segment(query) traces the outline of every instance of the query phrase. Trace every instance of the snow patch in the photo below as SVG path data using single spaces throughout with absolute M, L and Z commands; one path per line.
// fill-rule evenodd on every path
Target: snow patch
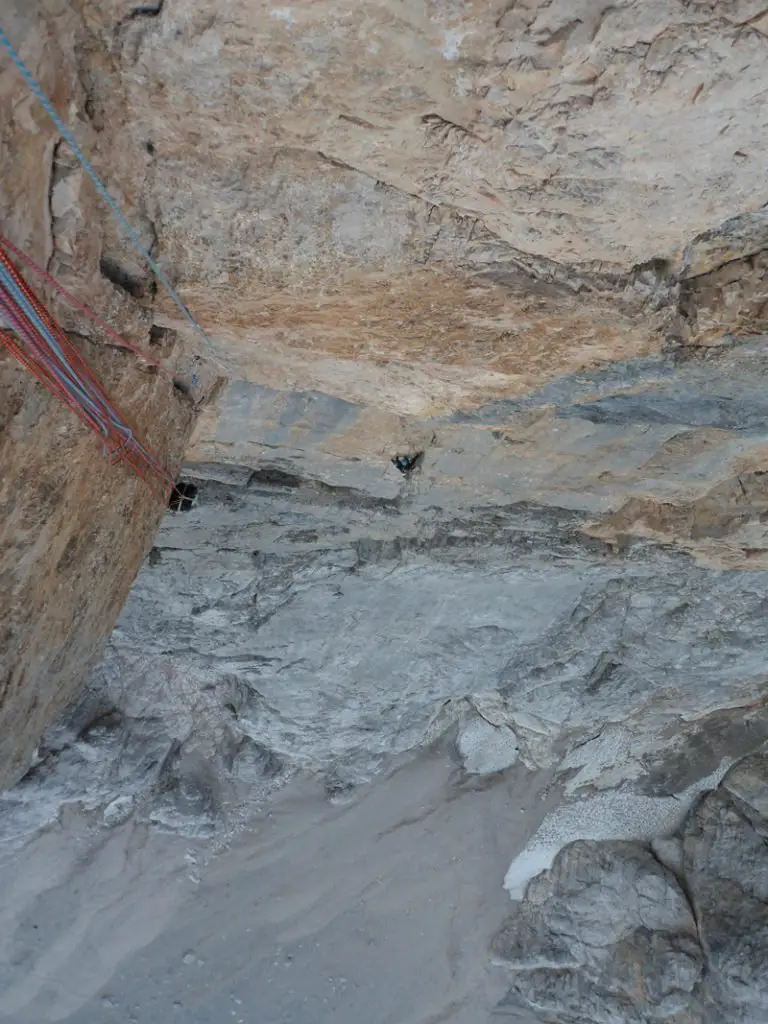
M 464 38 L 465 33 L 458 29 L 451 29 L 446 32 L 442 51 L 442 56 L 447 60 L 454 60 L 458 59 L 460 51 L 460 45 Z
M 282 7 L 272 9 L 270 13 L 273 18 L 283 21 L 289 26 L 293 26 L 295 22 L 291 8 Z
M 726 758 L 713 773 L 699 780 L 677 795 L 668 797 L 650 797 L 634 793 L 615 791 L 601 793 L 562 806 L 547 817 L 521 854 L 513 860 L 505 876 L 504 887 L 513 901 L 522 899 L 529 881 L 538 874 L 550 868 L 557 854 L 567 845 L 578 840 L 649 840 L 672 832 L 678 828 L 693 802 L 703 792 L 716 788 L 734 761 Z
M 515 733 L 505 725 L 498 727 L 478 716 L 467 723 L 461 730 L 457 745 L 465 770 L 472 774 L 491 774 L 508 768 L 517 760 L 519 747 Z

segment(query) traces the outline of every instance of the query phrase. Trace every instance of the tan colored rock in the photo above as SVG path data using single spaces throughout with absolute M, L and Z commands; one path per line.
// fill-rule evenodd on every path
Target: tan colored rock
M 291 459 L 312 460 L 317 478 L 360 471 L 375 494 L 397 493 L 398 482 L 381 471 L 395 451 L 433 448 L 437 459 L 424 467 L 444 487 L 480 487 L 488 497 L 503 479 L 516 499 L 589 509 L 596 534 L 613 546 L 636 534 L 670 539 L 707 561 L 740 565 L 763 560 L 760 484 L 742 509 L 742 463 L 759 474 L 758 408 L 739 419 L 719 407 L 677 418 L 678 394 L 644 378 L 634 385 L 623 372 L 674 347 L 722 346 L 731 335 L 759 331 L 766 319 L 762 97 L 767 81 L 763 6 L 752 2 L 566 0 L 448 4 L 431 0 L 351 6 L 336 0 L 281 4 L 238 0 L 213 8 L 195 0 L 130 5 L 122 0 L 48 0 L 35 12 L 14 0 L 3 24 L 153 253 L 213 339 L 222 366 L 203 368 L 201 344 L 104 210 L 88 181 L 7 60 L 0 62 L 0 214 L 6 232 L 137 345 L 154 340 L 174 369 L 203 374 L 206 396 L 225 372 L 232 380 L 218 407 L 201 417 L 190 455 L 198 461 L 257 465 L 273 443 Z M 52 437 L 9 426 L 5 438 L 8 494 L 27 506 L 51 473 L 66 524 L 51 520 L 51 552 L 70 537 L 73 503 L 86 533 L 105 486 L 115 507 L 133 500 L 132 480 L 115 490 L 88 438 L 72 433 L 65 481 L 47 454 Z M 172 465 L 180 456 L 193 414 L 129 360 L 93 351 L 93 357 Z M 78 687 L 85 663 L 112 621 L 160 513 L 141 504 L 116 551 L 116 520 L 92 544 L 108 548 L 119 584 L 105 604 L 101 589 L 86 598 L 101 605 L 77 656 L 62 659 L 61 702 Z M 18 591 L 19 635 L 6 653 L 14 680 L 27 662 L 24 638 L 44 596 L 55 617 L 55 592 L 40 583 L 54 562 L 42 549 L 28 562 L 11 545 L 4 555 Z M 509 399 L 522 402 L 565 379 L 580 392 L 560 410 L 558 394 L 479 427 L 475 444 L 494 466 L 494 483 L 462 475 L 478 455 L 445 421 Z M 38 709 L 27 730 L 11 757 L 15 760 L 49 716 L 57 676 L 49 674 Z M 7 387 L 21 395 L 20 417 L 38 393 L 8 370 Z M 327 422 L 294 410 L 315 397 L 327 404 Z M 56 300 L 53 306 L 67 328 L 85 333 L 83 321 Z M 618 422 L 629 408 L 631 426 L 613 432 L 603 424 Z M 616 364 L 615 383 L 589 384 Z M 84 586 L 86 559 L 66 586 Z M 59 625 L 40 642 L 55 646 L 66 627 Z M 21 473 L 36 466 L 34 486 Z
M 740 5 L 678 4 L 672 0 L 611 6 L 601 1 L 451 6 L 433 3 L 358 8 L 330 2 L 286 5 L 237 1 L 213 12 L 192 0 L 126 13 L 123 3 L 84 2 L 80 76 L 89 84 L 82 117 L 91 111 L 96 157 L 115 187 L 153 227 L 160 251 L 211 333 L 233 375 L 270 386 L 316 390 L 415 416 L 476 405 L 492 397 L 521 394 L 554 376 L 659 350 L 677 310 L 664 276 L 681 268 L 685 277 L 698 277 L 710 263 L 682 258 L 690 241 L 735 216 L 757 212 L 765 200 L 759 151 L 755 151 L 766 43 Z M 738 301 L 718 323 L 720 334 L 742 315 Z M 660 269 L 638 285 L 638 268 L 656 260 Z M 720 253 L 724 263 L 740 245 L 736 237 Z
M 0 348 L 0 717 L 0 787 L 14 781 L 23 770 L 46 725 L 76 694 L 102 651 L 152 539 L 164 507 L 164 500 L 123 466 L 114 466 L 104 457 L 97 439 L 4 349 Z M 17 73 L 0 63 L 0 120 L 2 136 L 0 199 L 3 231 L 41 263 L 70 259 L 82 295 L 97 304 L 101 289 L 92 288 L 90 255 L 98 252 L 100 240 L 93 196 L 82 176 L 64 156 L 45 117 L 19 82 Z M 170 380 L 97 336 L 91 340 L 79 333 L 77 343 L 119 407 L 161 461 L 175 474 L 196 417 L 194 400 L 179 393 Z M 75 19 L 64 5 L 49 5 L 46 19 L 31 18 L 19 3 L 2 26 L 24 40 L 25 56 L 47 91 L 63 110 L 81 98 L 71 54 Z M 145 331 L 141 318 L 128 312 L 123 318 L 136 335 Z M 189 363 L 176 344 L 168 365 Z M 67 326 L 83 325 L 69 314 Z
M 157 528 L 165 503 L 126 468 L 109 464 L 95 439 L 65 407 L 39 385 L 30 383 L 27 373 L 8 355 L 0 354 L 0 463 L 3 469 L 0 484 L 0 718 L 0 784 L 12 781 L 19 775 L 46 725 L 76 694 L 103 649 Z M 124 412 L 138 424 L 151 447 L 176 472 L 194 419 L 194 405 L 181 399 L 166 380 L 136 369 L 133 357 L 87 345 L 83 349 L 113 394 L 121 395 Z

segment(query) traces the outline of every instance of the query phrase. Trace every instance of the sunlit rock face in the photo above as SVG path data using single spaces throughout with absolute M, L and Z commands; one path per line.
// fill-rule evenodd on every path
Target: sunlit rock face
M 763 773 L 748 759 L 767 739 L 765 632 L 768 603 L 766 329 L 768 226 L 762 145 L 768 15 L 757 2 L 579 2 L 345 4 L 337 0 L 276 6 L 244 0 L 209 9 L 196 0 L 139 5 L 83 0 L 65 9 L 51 1 L 35 14 L 16 4 L 6 26 L 211 339 L 216 355 L 181 477 L 189 489 L 153 534 L 160 509 L 126 517 L 126 555 L 111 532 L 93 533 L 87 551 L 111 558 L 111 575 L 83 557 L 75 584 L 100 615 L 67 626 L 76 648 L 51 672 L 26 692 L 43 696 L 12 755 L 21 783 L 3 798 L 0 832 L 22 838 L 79 801 L 104 829 L 133 820 L 187 835 L 228 835 L 297 774 L 316 774 L 333 804 L 344 805 L 395 759 L 449 748 L 459 778 L 487 787 L 520 772 L 547 805 L 509 861 L 505 884 L 515 908 L 494 946 L 511 979 L 506 1011 L 536 1014 L 544 1024 L 763 1021 L 768 1014 L 756 965 L 763 954 L 760 855 Z M 11 66 L 0 65 L 3 141 L 18 157 L 0 183 L 5 230 L 136 343 L 182 369 L 202 365 L 203 348 L 104 211 Z M 0 434 L 4 507 L 71 464 L 84 474 L 32 562 L 9 555 L 24 608 L 56 610 L 47 566 L 104 514 L 92 491 L 110 492 L 115 516 L 129 499 L 87 460 L 48 457 L 54 415 L 33 416 L 31 390 Z M 196 413 L 102 352 L 97 355 L 177 463 Z M 91 672 L 141 559 L 151 546 L 102 659 Z M 20 627 L 8 662 L 11 673 L 30 659 Z M 34 446 L 34 475 L 24 477 L 20 441 Z M 68 329 L 84 330 L 74 313 L 56 306 Z

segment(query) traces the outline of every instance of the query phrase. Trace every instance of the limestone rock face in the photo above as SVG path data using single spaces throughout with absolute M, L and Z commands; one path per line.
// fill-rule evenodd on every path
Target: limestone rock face
M 20 776 L 45 727 L 75 696 L 103 649 L 157 528 L 164 504 L 141 480 L 104 458 L 97 440 L 43 386 L 31 383 L 25 371 L 10 356 L 0 357 L 0 516 L 0 579 L 0 780 L 7 785 Z M 171 467 L 177 466 L 195 419 L 193 406 L 179 399 L 168 381 L 136 372 L 131 357 L 87 343 L 82 348 L 112 392 L 130 394 L 123 408 L 144 426 L 145 436 Z
M 126 469 L 109 464 L 97 439 L 0 345 L 0 743 L 0 787 L 13 782 L 23 773 L 46 725 L 73 699 L 99 658 L 157 528 L 165 503 Z M 40 109 L 5 58 L 0 61 L 0 223 L 3 233 L 42 265 L 77 259 L 82 296 L 95 305 L 105 291 L 93 288 L 88 257 L 99 248 L 99 234 L 95 204 Z M 196 405 L 205 399 L 205 387 L 193 399 L 176 390 L 170 380 L 109 343 L 87 320 L 70 315 L 64 324 L 118 406 L 169 471 L 175 474 L 196 419 Z M 73 48 L 78 21 L 64 4 L 33 12 L 27 4 L 13 3 L 3 7 L 2 27 L 22 44 L 34 75 L 64 109 L 81 99 Z M 114 296 L 107 311 L 123 308 L 123 322 L 146 337 L 147 318 Z M 169 366 L 187 361 L 181 346 L 168 339 Z M 51 292 L 30 278 L 40 295 L 59 310 Z M 118 289 L 102 280 L 106 291 Z
M 730 1019 L 756 1022 L 764 1017 L 768 991 L 760 964 L 768 952 L 768 859 L 765 840 L 768 823 L 764 813 L 767 758 L 763 755 L 756 755 L 737 765 L 725 779 L 720 790 L 709 794 L 689 817 L 683 832 L 684 870 L 699 923 L 700 938 L 711 969 L 710 983 L 714 998 L 732 1013 Z M 750 777 L 762 783 L 754 804 L 749 800 L 751 788 L 743 787 Z
M 759 143 L 767 27 L 758 3 L 564 1 L 375 4 L 354 10 L 332 0 L 284 6 L 240 0 L 212 10 L 193 0 L 134 6 L 122 0 L 80 0 L 66 16 L 50 0 L 57 32 L 65 23 L 73 44 L 77 88 L 72 90 L 69 116 L 116 196 L 129 205 L 136 230 L 155 252 L 210 332 L 233 376 L 285 390 L 315 390 L 398 414 L 422 416 L 520 394 L 563 373 L 657 352 L 667 338 L 715 341 L 731 328 L 760 323 L 766 299 L 762 261 L 765 193 Z M 61 172 L 52 197 L 54 270 L 75 282 L 105 274 L 139 301 L 150 301 L 148 273 L 107 221 L 99 245 L 71 204 L 88 186 L 60 147 Z M 201 437 L 229 444 L 212 413 Z M 155 316 L 175 317 L 161 295 L 153 304 Z M 19 27 L 19 45 L 38 48 Z
M 81 0 L 80 69 L 86 92 L 81 117 L 91 123 L 94 151 L 120 193 L 127 196 L 190 302 L 219 341 L 220 354 L 237 376 L 281 389 L 316 390 L 401 414 L 423 415 L 523 393 L 559 374 L 656 352 L 668 336 L 717 338 L 733 325 L 759 321 L 766 297 L 761 259 L 765 193 L 758 140 L 767 32 L 759 5 L 595 0 L 474 4 L 431 2 L 368 5 L 355 10 L 333 0 L 284 6 L 241 0 L 212 11 L 191 0 L 141 6 Z M 142 290 L 142 271 L 126 264 L 122 271 Z M 213 416 L 202 436 L 219 438 Z
M 323 769 L 332 789 L 366 777 L 388 758 L 455 727 L 464 765 L 561 767 L 570 796 L 631 781 L 634 801 L 676 801 L 734 757 L 740 716 L 762 741 L 766 489 L 763 313 L 767 231 L 759 129 L 767 28 L 757 3 L 621 2 L 375 5 L 230 3 L 214 12 L 191 0 L 143 4 L 48 1 L 35 13 L 13 4 L 7 30 L 163 268 L 209 332 L 229 385 L 200 418 L 188 457 L 198 505 L 167 522 L 126 610 L 105 662 L 73 713 L 47 741 L 30 782 L 55 774 L 65 794 L 86 791 L 119 800 L 126 788 L 166 802 L 192 778 L 189 811 L 210 819 L 303 764 Z M 21 156 L 2 180 L 8 233 L 129 337 L 181 369 L 200 368 L 201 346 L 96 198 L 87 178 L 7 61 L 2 70 L 6 144 Z M 657 810 L 630 829 L 618 804 L 586 829 L 591 838 L 652 835 Z M 573 831 L 567 811 L 535 844 L 543 867 Z M 703 730 L 699 774 L 672 772 Z M 140 527 L 141 544 L 109 611 L 116 612 L 152 529 Z M 62 656 L 69 697 L 85 676 Z M 51 714 L 30 715 L 25 750 Z M 64 325 L 83 332 L 82 320 L 56 300 Z M 122 562 L 117 545 L 104 539 L 89 547 Z M 132 402 L 154 402 L 121 378 Z M 168 425 L 178 449 L 189 427 Z M 33 435 L 42 454 L 50 436 L 45 426 Z M 14 635 L 30 634 L 31 611 Z M 401 475 L 391 459 L 414 460 Z
M 507 1012 L 534 1012 L 547 1022 L 764 1022 L 763 761 L 736 761 L 768 740 L 765 644 L 768 599 L 766 329 L 768 227 L 763 128 L 768 16 L 757 0 L 520 0 L 516 2 L 260 2 L 46 0 L 34 12 L 15 0 L 2 22 L 172 282 L 211 336 L 215 364 L 98 202 L 90 184 L 6 60 L 0 66 L 0 213 L 7 233 L 131 340 L 204 383 L 192 404 L 95 334 L 57 299 L 54 306 L 175 470 L 199 410 L 183 473 L 193 507 L 167 516 L 151 544 L 160 512 L 128 477 L 115 477 L 94 448 L 15 368 L 0 365 L 0 383 L 14 398 L 0 414 L 3 525 L 1 619 L 11 697 L 0 696 L 0 781 L 13 778 L 62 704 L 80 695 L 46 732 L 32 768 L 0 804 L 2 837 L 23 837 L 76 800 L 102 829 L 130 819 L 195 836 L 234 829 L 293 774 L 316 772 L 337 804 L 394 759 L 441 742 L 461 779 L 492 787 L 505 772 L 527 773 L 547 804 L 511 858 L 505 888 L 518 903 L 496 946 L 514 974 Z M 89 669 L 150 546 L 102 661 Z
M 675 877 L 643 847 L 629 843 L 575 843 L 562 850 L 551 870 L 530 883 L 525 901 L 519 904 L 494 942 L 494 955 L 515 974 L 507 1004 L 513 1006 L 518 1000 L 535 1006 L 545 1021 L 611 1024 L 618 1020 L 640 1024 L 660 1020 L 703 1020 L 699 1009 L 690 1012 L 704 973 L 704 961 L 691 908 Z
M 566 1024 L 621 1020 L 648 1023 L 660 1020 L 714 1024 L 736 1021 L 752 1024 L 764 1020 L 768 999 L 762 969 L 768 950 L 768 906 L 765 799 L 768 780 L 766 755 L 762 753 L 745 758 L 732 768 L 717 790 L 709 791 L 693 808 L 676 836 L 653 845 L 657 856 L 676 842 L 683 852 L 676 876 L 645 847 L 630 843 L 572 843 L 557 856 L 552 869 L 532 881 L 495 940 L 494 951 L 499 962 L 512 972 L 512 984 L 505 1006 L 535 1008 L 540 1020 Z

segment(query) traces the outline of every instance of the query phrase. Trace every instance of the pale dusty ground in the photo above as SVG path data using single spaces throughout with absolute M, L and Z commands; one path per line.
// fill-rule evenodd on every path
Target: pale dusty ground
M 68 1021 L 72 1024 L 151 1024 L 177 1021 L 211 1024 L 476 1024 L 492 1020 L 492 1009 L 505 990 L 503 971 L 490 963 L 486 946 L 510 907 L 502 882 L 509 863 L 548 811 L 541 778 L 516 770 L 482 783 L 462 781 L 449 757 L 435 755 L 404 765 L 362 790 L 345 806 L 329 804 L 313 782 L 290 785 L 231 847 L 210 858 L 204 846 L 128 824 L 110 831 L 96 830 L 81 811 L 71 811 L 66 821 L 34 839 L 23 852 L 6 850 L 0 863 L 0 1020 L 20 1024 Z

